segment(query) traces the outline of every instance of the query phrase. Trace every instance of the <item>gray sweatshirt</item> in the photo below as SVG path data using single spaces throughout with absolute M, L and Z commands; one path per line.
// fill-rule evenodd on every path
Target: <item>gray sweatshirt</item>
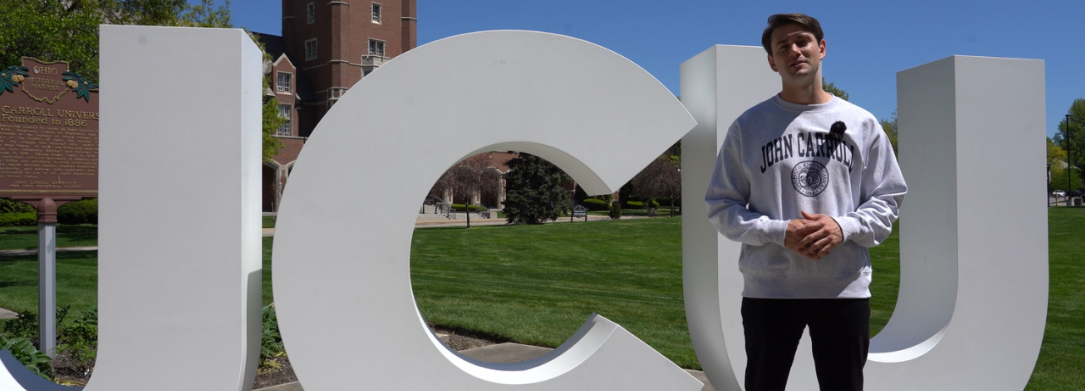
M 907 188 L 888 139 L 873 115 L 859 107 L 835 97 L 828 103 L 816 105 L 793 104 L 775 96 L 744 112 L 730 127 L 718 156 L 714 172 L 705 199 L 710 221 L 726 238 L 743 243 L 739 264 L 744 280 L 743 297 L 760 298 L 868 298 L 872 271 L 867 248 L 880 245 L 890 233 Z M 802 218 L 800 211 L 831 216 L 841 228 L 845 241 L 818 260 L 808 259 L 784 247 L 785 231 L 789 220 Z

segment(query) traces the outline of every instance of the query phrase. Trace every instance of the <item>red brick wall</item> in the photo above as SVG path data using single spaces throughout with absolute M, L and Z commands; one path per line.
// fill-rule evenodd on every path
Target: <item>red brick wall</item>
M 307 86 L 306 93 L 310 93 L 312 101 L 290 103 L 295 108 L 292 135 L 300 137 L 309 137 L 318 123 L 331 107 L 329 90 L 333 88 L 350 88 L 364 77 L 361 65 L 363 55 L 368 55 L 369 39 L 385 41 L 385 57 L 392 58 L 416 46 L 416 0 L 282 0 L 282 39 L 285 52 L 293 61 L 294 94 L 298 93 L 299 82 Z M 274 159 L 280 164 L 285 165 L 295 161 L 305 141 L 301 139 L 279 138 L 286 145 Z M 312 60 L 305 60 L 305 40 L 317 39 L 317 57 Z M 372 3 L 382 5 L 380 24 L 372 21 Z M 308 24 L 306 6 L 312 2 L 314 8 L 314 23 Z M 273 66 L 271 87 L 275 91 L 276 71 L 280 68 Z M 264 189 L 274 189 L 274 183 L 265 178 Z M 284 105 L 288 99 L 284 94 L 275 94 Z M 504 164 L 507 159 L 500 162 L 503 171 L 508 171 Z
M 330 88 L 350 88 L 363 77 L 361 63 L 363 55 L 368 55 L 369 39 L 385 41 L 385 57 L 392 58 L 416 46 L 415 0 L 342 0 L 333 2 L 314 0 L 283 0 L 283 42 L 288 55 L 296 61 L 299 77 L 307 81 L 315 102 L 306 102 L 307 108 L 312 108 L 311 116 L 302 116 L 298 135 L 307 136 L 330 107 Z M 305 40 L 317 38 L 317 57 L 313 60 L 305 60 Z M 380 24 L 372 22 L 372 6 L 375 2 L 382 7 Z M 309 25 L 305 6 L 310 3 L 314 4 L 315 22 Z

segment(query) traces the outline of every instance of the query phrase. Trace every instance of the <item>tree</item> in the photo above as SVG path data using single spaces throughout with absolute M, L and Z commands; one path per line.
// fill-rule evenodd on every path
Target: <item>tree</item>
M 898 138 L 897 113 L 894 109 L 891 120 L 883 119 L 878 120 L 883 130 L 891 143 L 895 156 L 899 155 L 898 150 Z M 822 82 L 823 90 L 832 94 L 846 101 L 849 100 L 850 95 L 845 91 L 837 87 L 831 82 L 827 82 L 823 77 Z
M 1080 189 L 1082 186 L 1082 181 L 1078 175 L 1078 170 L 1076 167 L 1073 171 L 1073 175 L 1068 179 L 1067 175 L 1069 174 L 1066 168 L 1061 163 L 1057 163 L 1050 166 L 1051 176 L 1051 181 L 1050 186 L 1051 190 L 1062 190 L 1068 192 L 1074 189 Z
M 1050 137 L 1046 139 L 1047 149 L 1046 158 L 1047 164 L 1052 166 L 1065 164 L 1067 157 L 1066 151 L 1051 138 Z
M 272 161 L 277 154 L 285 145 L 276 137 L 278 129 L 286 123 L 289 117 L 283 117 L 279 111 L 277 98 L 273 97 L 264 102 L 262 110 L 262 161 L 265 163 Z M 246 33 L 262 52 L 262 59 L 265 65 L 265 69 L 270 69 L 268 66 L 272 60 L 271 56 L 267 52 L 264 43 L 257 39 L 256 35 L 246 30 Z M 269 77 L 262 77 L 262 90 L 266 91 L 271 88 L 271 82 Z M 229 20 L 229 15 L 226 15 L 224 19 Z
M 466 195 L 467 199 L 465 203 L 467 208 L 467 228 L 470 228 L 470 209 L 473 204 L 474 195 L 485 193 L 495 194 L 500 191 L 500 184 L 501 176 L 500 172 L 490 165 L 489 159 L 482 154 L 470 157 L 460 162 L 445 172 L 430 190 L 430 195 L 442 198 L 446 190 L 451 190 L 453 194 Z
M 69 70 L 79 74 L 92 84 L 99 81 L 99 24 L 180 26 L 228 28 L 232 26 L 229 0 L 216 8 L 212 0 L 201 0 L 199 5 L 191 5 L 185 0 L 77 0 L 69 1 L 47 0 L 0 0 L 0 15 L 8 16 L 0 20 L 0 68 L 21 64 L 21 57 L 32 57 L 47 61 L 65 61 L 69 63 Z M 263 162 L 270 161 L 284 145 L 273 136 L 282 122 L 278 119 L 277 102 L 273 108 L 276 114 L 269 117 L 266 103 L 264 108 L 263 139 Z M 253 36 L 254 42 L 263 47 Z
M 898 155 L 898 133 L 897 112 L 893 111 L 891 120 L 881 119 L 879 121 L 883 130 L 890 142 L 895 156 Z
M 283 144 L 278 138 L 274 137 L 278 128 L 285 124 L 287 119 L 281 116 L 279 110 L 278 99 L 272 98 L 266 101 L 262 107 L 262 162 L 270 162 L 278 152 L 283 148 Z
M 823 76 L 822 80 L 822 84 L 823 90 L 840 98 L 846 101 L 849 100 L 849 94 L 845 91 L 841 89 L 836 87 L 834 83 L 830 82 L 827 82 Z
M 642 201 L 650 208 L 656 198 L 670 198 L 671 216 L 675 215 L 674 201 L 681 197 L 680 150 L 680 144 L 676 144 L 666 152 L 660 155 L 632 179 L 633 194 Z
M 1067 112 L 1069 116 L 1069 121 L 1065 118 L 1061 120 L 1058 126 L 1058 133 L 1053 136 L 1052 140 L 1055 145 L 1063 148 L 1068 157 L 1068 161 L 1074 172 L 1083 180 L 1085 180 L 1085 170 L 1081 170 L 1085 165 L 1085 130 L 1085 98 L 1078 98 L 1073 101 Z M 1069 143 L 1066 142 L 1069 135 Z M 1065 176 L 1063 183 L 1065 186 Z M 1053 186 L 1058 185 L 1053 182 Z
M 449 183 L 454 194 L 461 194 L 466 196 L 465 205 L 467 209 L 466 214 L 467 223 L 465 228 L 470 228 L 470 213 L 475 194 L 486 192 L 499 192 L 501 174 L 495 169 L 489 165 L 489 160 L 480 154 L 468 158 L 446 172 L 450 177 Z
M 9 66 L 21 65 L 21 56 L 33 57 L 46 61 L 68 61 L 70 71 L 80 74 L 92 83 L 98 82 L 98 26 L 103 20 L 101 12 L 95 7 L 78 7 L 65 1 L 45 0 L 30 1 L 24 0 L 0 0 L 0 15 L 5 15 L 0 20 L 0 67 L 5 68 Z
M 0 21 L 0 64 L 7 66 L 20 64 L 22 56 L 33 57 L 46 61 L 67 61 L 72 72 L 78 73 L 92 83 L 98 82 L 99 24 L 152 25 L 206 27 L 232 27 L 228 0 L 222 6 L 214 7 L 212 0 L 201 0 L 200 5 L 189 5 L 186 0 L 76 0 L 70 1 L 48 0 L 0 0 L 0 15 L 6 15 Z
M 571 182 L 571 178 L 556 166 L 539 157 L 525 153 L 521 153 L 506 164 L 511 168 L 506 175 L 506 199 L 503 210 L 507 217 L 509 223 L 543 224 L 547 220 L 556 220 L 559 215 L 568 211 L 568 196 L 561 184 Z

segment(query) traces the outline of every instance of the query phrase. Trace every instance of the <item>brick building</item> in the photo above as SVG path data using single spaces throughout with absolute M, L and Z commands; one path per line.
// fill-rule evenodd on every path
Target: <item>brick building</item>
M 285 146 L 274 159 L 263 166 L 263 210 L 276 211 L 289 173 L 303 146 L 317 124 L 341 96 L 355 84 L 386 61 L 417 46 L 416 0 L 346 0 L 326 1 L 304 0 L 282 0 L 282 36 L 255 33 L 271 57 L 271 62 L 264 65 L 271 87 L 266 93 L 266 99 L 278 99 L 280 115 L 289 121 L 277 131 L 277 137 Z

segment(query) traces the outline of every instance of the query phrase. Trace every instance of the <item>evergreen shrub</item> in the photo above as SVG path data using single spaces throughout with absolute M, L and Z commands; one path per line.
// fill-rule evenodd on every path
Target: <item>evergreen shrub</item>
M 36 212 L 35 208 L 28 204 L 22 202 L 14 201 L 9 198 L 0 198 L 0 214 L 13 213 L 34 213 Z
M 0 213 L 0 226 L 33 226 L 37 225 L 37 219 L 36 212 L 30 212 L 28 213 Z
M 569 193 L 561 186 L 571 182 L 571 178 L 556 166 L 542 158 L 521 152 L 516 158 L 510 160 L 506 163 L 510 169 L 506 175 L 506 198 L 503 211 L 509 224 L 544 224 L 546 220 L 554 221 L 559 216 L 569 210 Z
M 583 200 L 582 204 L 589 210 L 594 211 L 599 211 L 608 210 L 608 202 L 600 199 L 588 198 Z
M 643 202 L 639 201 L 627 201 L 626 206 L 631 209 L 644 209 L 645 207 Z M 652 207 L 658 209 L 660 205 L 657 201 L 653 200 L 652 203 Z
M 59 223 L 66 224 L 98 224 L 98 199 L 90 199 L 67 203 L 59 207 L 57 211 L 57 218 Z
M 622 211 L 619 202 L 610 203 L 610 207 L 608 215 L 611 219 L 620 219 L 622 215 Z
M 451 204 L 452 209 L 458 212 L 463 212 L 469 209 L 471 213 L 472 212 L 476 212 L 485 211 L 489 209 L 485 206 L 479 205 L 470 205 L 469 207 L 463 204 Z

